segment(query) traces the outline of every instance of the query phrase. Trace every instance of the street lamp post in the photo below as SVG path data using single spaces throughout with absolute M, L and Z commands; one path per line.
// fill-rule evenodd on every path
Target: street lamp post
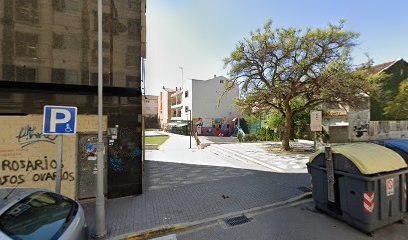
M 192 141 L 193 125 L 192 116 L 191 109 L 187 110 L 188 113 L 189 111 L 190 117 L 190 150 L 192 147 Z
M 102 0 L 98 0 L 98 132 L 97 155 L 97 183 L 95 207 L 95 216 L 96 220 L 95 227 L 95 238 L 102 238 L 106 235 L 105 224 L 105 211 L 104 188 L 104 180 L 103 176 L 104 164 L 104 153 L 103 130 L 103 84 L 102 73 L 103 69 L 102 46 L 102 6 Z
M 181 77 L 181 82 L 182 84 L 181 89 L 185 89 L 183 87 L 183 67 L 180 66 L 179 69 L 181 69 L 182 76 Z

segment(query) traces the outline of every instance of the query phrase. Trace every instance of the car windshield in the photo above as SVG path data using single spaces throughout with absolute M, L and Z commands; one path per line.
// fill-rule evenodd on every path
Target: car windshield
M 14 205 L 0 216 L 0 230 L 13 239 L 21 240 L 36 239 L 41 239 L 45 240 L 52 239 L 57 239 L 66 228 L 66 224 L 70 222 L 77 206 L 75 202 L 62 196 L 49 192 L 36 192 L 23 199 Z

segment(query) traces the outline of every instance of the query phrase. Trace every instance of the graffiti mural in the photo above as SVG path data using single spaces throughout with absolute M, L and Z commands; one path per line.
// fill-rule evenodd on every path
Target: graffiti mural
M 11 184 L 22 184 L 29 181 L 36 182 L 40 182 L 55 181 L 56 175 L 56 171 L 57 164 L 56 160 L 49 160 L 47 156 L 44 156 L 43 159 L 31 160 L 10 160 L 6 159 L 2 160 L 0 165 L 1 173 L 8 172 L 5 174 L 0 174 L 0 186 Z M 62 175 L 62 179 L 71 182 L 75 180 L 75 174 L 70 171 L 63 171 Z
M 369 125 L 368 123 L 366 124 L 361 124 L 361 126 L 360 127 L 354 126 L 353 131 L 355 132 L 355 136 L 357 137 L 361 137 L 365 134 L 363 133 L 367 133 L 369 129 Z
M 43 142 L 54 144 L 57 137 L 58 136 L 53 136 L 45 134 L 37 130 L 37 127 L 28 125 L 21 128 L 17 136 L 16 137 L 19 144 L 21 148 L 24 148 L 28 146 L 36 143 Z

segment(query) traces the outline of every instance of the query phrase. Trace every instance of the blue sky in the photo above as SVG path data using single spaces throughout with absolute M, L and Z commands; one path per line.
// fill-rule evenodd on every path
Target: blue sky
M 345 29 L 361 33 L 358 40 L 359 46 L 352 52 L 355 64 L 366 61 L 365 52 L 378 64 L 400 58 L 408 59 L 408 0 L 402 0 L 389 1 L 381 0 L 256 0 L 147 0 L 147 33 L 146 94 L 158 95 L 162 86 L 173 88 L 181 86 L 181 71 L 178 66 L 183 66 L 185 82 L 188 78 L 201 79 L 209 79 L 215 75 L 226 75 L 223 65 L 222 59 L 228 56 L 233 49 L 235 44 L 251 31 L 262 26 L 268 19 L 272 19 L 274 27 L 293 27 L 304 28 L 326 27 L 328 22 L 336 23 L 341 19 L 346 19 Z

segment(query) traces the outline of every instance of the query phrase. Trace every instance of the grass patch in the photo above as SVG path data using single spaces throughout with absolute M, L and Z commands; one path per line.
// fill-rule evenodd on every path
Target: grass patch
M 165 141 L 169 139 L 169 136 L 165 135 L 167 136 L 146 136 L 145 139 L 145 144 L 157 144 L 159 146 L 165 142 Z

